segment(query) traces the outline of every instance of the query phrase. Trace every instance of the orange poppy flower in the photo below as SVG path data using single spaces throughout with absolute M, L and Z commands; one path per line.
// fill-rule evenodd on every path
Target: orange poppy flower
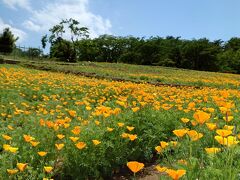
M 198 133 L 198 132 L 194 130 L 191 130 L 187 132 L 187 133 L 191 139 L 192 141 L 196 141 L 204 136 L 203 135 L 202 133 Z
M 137 139 L 137 135 L 135 134 L 128 134 L 129 139 L 132 141 L 135 141 L 133 140 Z
M 27 165 L 27 163 L 17 163 L 17 168 L 22 172 L 26 169 Z
M 176 129 L 178 130 L 174 130 L 173 133 L 178 137 L 182 137 L 189 131 L 186 129 Z
M 39 151 L 41 152 L 38 152 L 39 156 L 41 156 L 42 157 L 47 155 L 47 152 L 43 151 Z
M 137 112 L 140 108 L 139 107 L 136 107 L 132 108 L 133 113 L 134 112 Z
M 36 147 L 39 143 L 40 145 L 40 142 L 34 141 L 30 141 L 30 144 L 34 147 Z
M 72 129 L 72 133 L 76 135 L 80 134 L 81 131 L 80 126 L 75 126 L 73 130 Z
M 160 144 L 163 149 L 167 147 L 167 146 L 170 144 L 164 141 L 161 141 Z
M 210 114 L 207 113 L 202 111 L 199 111 L 195 112 L 193 116 L 194 118 L 199 124 L 203 124 L 210 119 Z
M 77 142 L 79 143 L 75 144 L 76 147 L 81 150 L 82 149 L 86 147 L 86 143 L 82 142 Z
M 182 176 L 186 174 L 186 170 L 180 169 L 181 170 L 176 170 L 169 169 L 165 171 L 167 172 L 166 173 L 174 180 L 177 180 L 181 178 Z
M 76 117 L 77 114 L 76 111 L 72 110 L 69 110 L 68 112 L 71 117 Z
M 29 135 L 28 135 L 23 135 L 24 139 L 26 142 L 30 142 L 31 141 L 35 139 L 31 136 Z
M 215 123 L 206 123 L 207 126 L 209 130 L 213 131 L 214 130 L 217 128 L 217 124 Z
M 131 161 L 127 163 L 128 168 L 134 173 L 134 174 L 138 172 L 142 169 L 144 168 L 144 164 L 142 163 L 140 163 L 136 161 Z

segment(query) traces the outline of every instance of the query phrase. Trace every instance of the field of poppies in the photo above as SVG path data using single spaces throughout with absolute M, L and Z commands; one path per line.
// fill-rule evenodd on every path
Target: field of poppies
M 133 179 L 147 174 L 146 170 L 149 165 L 153 166 L 160 179 L 240 179 L 240 150 L 239 141 L 240 135 L 239 120 L 239 106 L 240 92 L 237 87 L 227 88 L 205 87 L 203 82 L 201 88 L 182 86 L 177 87 L 163 86 L 156 86 L 145 83 L 139 84 L 128 82 L 118 82 L 77 76 L 73 75 L 26 69 L 15 65 L 0 65 L 0 168 L 0 178 L 5 179 L 86 179 L 109 179 L 124 172 L 126 178 Z M 236 80 L 239 76 L 227 74 L 230 80 L 232 75 Z M 185 81 L 190 81 L 192 77 L 186 77 Z M 216 78 L 221 79 L 221 74 Z

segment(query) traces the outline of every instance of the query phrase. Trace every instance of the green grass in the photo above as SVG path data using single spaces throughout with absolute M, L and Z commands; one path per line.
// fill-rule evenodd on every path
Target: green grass
M 33 60 L 31 61 L 23 58 L 18 59 L 22 66 L 34 68 L 39 69 L 48 70 L 56 72 L 61 72 L 70 73 L 92 77 L 103 78 L 115 80 L 125 80 L 135 82 L 146 82 L 154 84 L 182 85 L 191 86 L 206 86 L 222 88 L 238 88 L 240 84 L 240 75 L 232 74 L 201 71 L 190 70 L 174 68 L 155 66 L 132 65 L 128 64 L 118 63 L 92 62 L 87 62 L 69 63 L 53 61 L 45 60 Z M 10 59 L 15 57 L 4 57 Z

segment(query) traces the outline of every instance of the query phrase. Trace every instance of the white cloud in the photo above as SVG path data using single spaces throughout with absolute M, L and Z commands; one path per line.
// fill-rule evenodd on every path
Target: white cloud
M 25 20 L 23 24 L 25 28 L 26 27 L 28 29 L 33 30 L 31 31 L 36 31 L 36 32 L 40 31 L 41 27 L 39 25 L 35 24 L 31 21 L 30 20 L 26 20 L 26 22 Z
M 13 9 L 16 9 L 16 7 L 19 7 L 24 9 L 31 10 L 30 1 L 31 0 L 2 0 L 3 4 L 4 3 L 9 7 Z
M 2 30 L 6 28 L 10 28 L 10 29 L 14 35 L 15 37 L 19 37 L 19 38 L 18 42 L 22 42 L 27 36 L 27 34 L 23 31 L 19 29 L 15 28 L 12 26 L 3 22 L 3 21 L 0 17 L 0 32 L 2 32 Z
M 88 6 L 88 1 L 90 0 L 56 0 L 44 5 L 46 6 L 42 9 L 37 11 L 32 11 L 32 16 L 22 24 L 29 30 L 39 32 L 45 32 L 49 30 L 53 25 L 57 24 L 63 19 L 67 19 L 72 18 L 78 20 L 82 26 L 86 26 L 90 29 L 91 37 L 95 37 L 101 34 L 111 33 L 110 31 L 111 27 L 111 23 L 110 20 L 104 18 L 89 11 Z

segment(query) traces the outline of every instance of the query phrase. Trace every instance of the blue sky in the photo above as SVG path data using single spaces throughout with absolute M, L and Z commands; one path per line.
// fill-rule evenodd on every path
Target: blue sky
M 72 18 L 77 19 L 81 24 L 90 28 L 92 37 L 107 33 L 122 36 L 132 35 L 142 37 L 157 36 L 165 36 L 169 35 L 178 36 L 187 39 L 206 37 L 212 40 L 219 39 L 227 40 L 232 37 L 240 36 L 240 25 L 239 21 L 240 15 L 240 0 L 148 0 L 0 0 L 0 30 L 6 27 L 10 27 L 15 34 L 20 37 L 18 44 L 26 46 L 38 47 L 41 45 L 40 40 L 42 36 L 47 33 L 49 28 L 60 21 L 61 19 Z

